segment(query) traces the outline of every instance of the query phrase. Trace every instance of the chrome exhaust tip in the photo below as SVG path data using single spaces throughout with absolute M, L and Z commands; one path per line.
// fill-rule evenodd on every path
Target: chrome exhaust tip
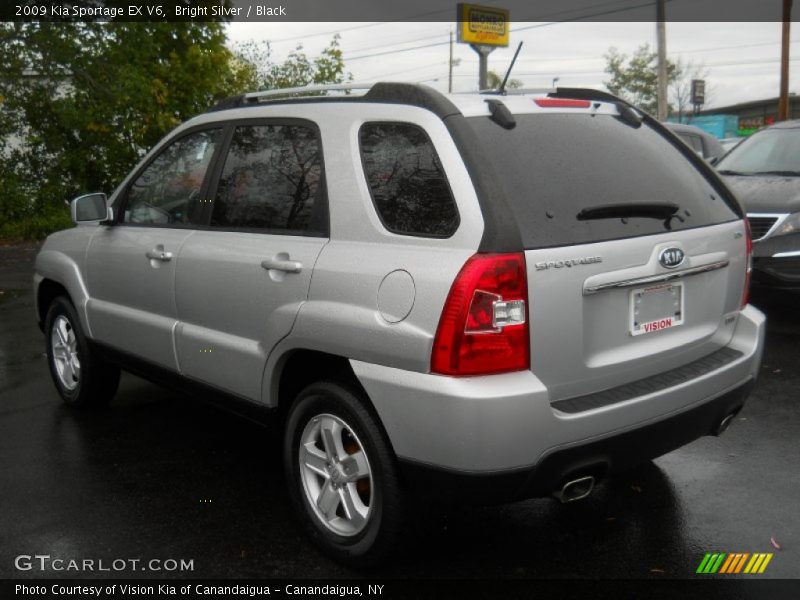
M 718 425 L 714 433 L 715 436 L 719 436 L 726 431 L 731 424 L 733 420 L 737 413 L 731 413 L 722 419 Z
M 568 482 L 559 490 L 553 493 L 553 496 L 557 498 L 560 502 L 565 503 L 571 502 L 583 499 L 590 495 L 594 488 L 595 480 L 594 476 L 586 476 Z

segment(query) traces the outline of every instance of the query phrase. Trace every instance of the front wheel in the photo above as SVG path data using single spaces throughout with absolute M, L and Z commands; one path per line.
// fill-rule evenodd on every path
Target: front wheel
M 311 384 L 299 394 L 289 412 L 284 447 L 284 461 L 292 500 L 307 530 L 324 551 L 339 561 L 359 566 L 370 566 L 378 563 L 390 553 L 398 536 L 403 520 L 403 502 L 394 457 L 376 418 L 372 415 L 360 393 L 339 382 L 326 381 Z
M 48 310 L 45 321 L 45 330 L 47 345 L 47 357 L 52 378 L 59 393 L 66 404 L 78 407 L 93 407 L 105 405 L 116 393 L 120 376 L 119 368 L 106 362 L 93 351 L 81 328 L 77 313 L 71 302 L 66 297 L 58 297 L 53 300 Z

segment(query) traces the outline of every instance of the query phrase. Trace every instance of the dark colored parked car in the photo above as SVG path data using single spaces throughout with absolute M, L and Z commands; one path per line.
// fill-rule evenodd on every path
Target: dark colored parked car
M 754 241 L 753 266 L 753 283 L 765 287 L 800 291 L 800 119 L 782 123 L 760 131 L 733 149 L 718 165 L 719 172 L 745 205 Z

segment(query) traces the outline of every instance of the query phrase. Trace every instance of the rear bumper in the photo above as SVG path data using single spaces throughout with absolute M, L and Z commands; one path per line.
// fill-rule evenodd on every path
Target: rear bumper
M 589 475 L 600 480 L 667 453 L 704 436 L 715 434 L 720 423 L 727 416 L 740 411 L 755 382 L 751 379 L 744 384 L 714 399 L 659 421 L 618 434 L 552 452 L 543 457 L 535 466 L 521 469 L 480 473 L 441 468 L 409 460 L 400 460 L 405 482 L 414 493 L 441 502 L 466 502 L 476 504 L 503 502 L 546 496 L 561 488 L 566 482 Z
M 353 369 L 372 401 L 399 459 L 405 463 L 475 476 L 540 472 L 550 456 L 568 457 L 573 447 L 593 448 L 592 444 L 613 440 L 662 423 L 667 433 L 671 431 L 674 442 L 653 446 L 656 452 L 663 446 L 666 452 L 706 433 L 711 426 L 703 422 L 702 431 L 686 439 L 680 427 L 669 425 L 671 419 L 696 410 L 709 411 L 709 424 L 723 408 L 743 404 L 749 385 L 758 375 L 765 331 L 765 315 L 750 305 L 740 315 L 728 347 L 742 355 L 721 367 L 684 380 L 674 385 L 619 402 L 575 413 L 562 412 L 552 407 L 546 386 L 530 371 L 483 377 L 455 378 L 408 371 L 351 360 Z M 652 451 L 644 452 L 633 446 L 628 450 L 634 463 L 651 458 Z

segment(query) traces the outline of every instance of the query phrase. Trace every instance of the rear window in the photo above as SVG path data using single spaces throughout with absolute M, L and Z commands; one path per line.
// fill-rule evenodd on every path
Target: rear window
M 611 115 L 571 114 L 546 114 L 516 115 L 517 126 L 510 130 L 504 129 L 486 117 L 467 118 L 479 138 L 485 158 L 494 169 L 514 217 L 519 225 L 523 243 L 528 248 L 580 244 L 654 234 L 705 226 L 738 219 L 736 214 L 709 182 L 676 148 L 645 123 L 637 130 Z M 670 220 L 646 217 L 606 218 L 581 220 L 576 217 L 580 211 L 598 206 L 643 203 L 675 203 L 681 208 Z
M 391 232 L 404 235 L 441 238 L 450 237 L 458 228 L 459 218 L 456 206 L 436 150 L 427 135 L 420 127 L 407 123 L 379 122 L 368 122 L 361 127 L 359 137 L 364 169 L 371 196 L 383 225 Z

